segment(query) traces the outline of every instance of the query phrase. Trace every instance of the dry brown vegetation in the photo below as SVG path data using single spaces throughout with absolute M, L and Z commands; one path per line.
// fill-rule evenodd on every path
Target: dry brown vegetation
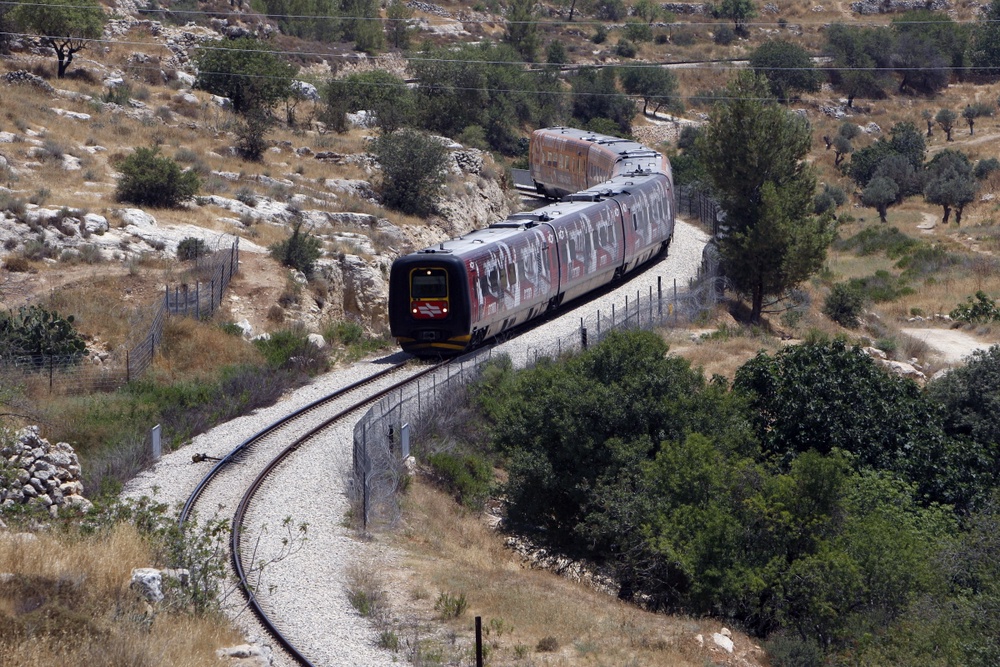
M 240 638 L 223 617 L 199 617 L 153 610 L 129 584 L 132 568 L 153 566 L 155 560 L 149 544 L 132 527 L 123 524 L 87 538 L 75 533 L 61 533 L 59 529 L 30 535 L 7 533 L 0 536 L 0 651 L 2 664 L 30 667 L 59 664 L 104 665 L 111 667 L 152 667 L 162 665 L 217 666 L 216 648 L 240 643 Z
M 397 636 L 407 652 L 417 643 L 424 657 L 437 655 L 442 663 L 463 655 L 468 662 L 473 644 L 473 617 L 481 615 L 490 664 L 515 665 L 638 665 L 682 667 L 709 664 L 759 664 L 763 654 L 751 640 L 735 632 L 736 651 L 732 655 L 700 645 L 696 637 L 700 633 L 710 646 L 712 634 L 723 628 L 717 621 L 669 616 L 642 611 L 588 585 L 524 565 L 505 545 L 503 536 L 487 526 L 484 516 L 458 507 L 453 499 L 418 479 L 413 481 L 406 497 L 405 526 L 392 539 L 407 552 L 404 572 L 386 585 L 390 592 Z M 456 617 L 450 617 L 441 601 L 453 600 L 463 596 L 468 606 Z

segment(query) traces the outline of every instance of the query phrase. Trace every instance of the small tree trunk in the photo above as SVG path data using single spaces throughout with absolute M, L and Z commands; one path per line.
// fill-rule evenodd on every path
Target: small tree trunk
M 943 206 L 944 212 L 942 224 L 948 224 L 949 219 L 951 211 L 951 207 L 947 205 Z
M 961 217 L 963 212 L 964 206 L 955 206 L 955 219 L 956 225 L 960 226 L 961 222 Z
M 752 296 L 752 307 L 750 317 L 751 324 L 759 324 L 761 319 L 763 300 L 763 287 L 762 280 L 758 279 L 757 283 L 754 286 Z
M 968 123 L 970 130 L 970 135 L 974 135 L 974 120 L 972 119 L 968 119 Z
M 887 223 L 887 206 L 881 206 L 877 208 L 880 218 L 881 223 Z
M 953 141 L 952 136 L 952 132 L 951 128 L 947 128 L 945 129 L 946 133 L 946 140 L 947 142 L 951 142 Z
M 927 132 L 926 136 L 928 137 L 932 137 L 933 136 L 932 132 L 933 122 L 932 120 L 927 120 Z
M 577 0 L 572 0 L 569 14 L 568 19 L 569 22 L 572 22 L 573 20 L 574 13 Z

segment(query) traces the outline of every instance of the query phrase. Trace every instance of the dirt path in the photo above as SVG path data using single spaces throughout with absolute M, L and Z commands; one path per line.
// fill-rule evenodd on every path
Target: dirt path
M 922 328 L 903 328 L 902 332 L 912 337 L 925 342 L 942 362 L 949 364 L 957 364 L 962 362 L 963 358 L 969 355 L 976 350 L 984 350 L 989 348 L 991 343 L 983 341 L 963 331 L 952 329 Z

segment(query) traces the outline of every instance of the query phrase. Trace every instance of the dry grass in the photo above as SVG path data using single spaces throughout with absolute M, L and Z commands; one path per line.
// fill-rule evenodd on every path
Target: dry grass
M 216 648 L 241 643 L 241 639 L 222 618 L 182 616 L 153 612 L 129 585 L 132 568 L 154 566 L 154 557 L 147 542 L 130 526 L 120 525 L 108 532 L 87 537 L 57 530 L 36 534 L 30 541 L 8 533 L 0 542 L 0 571 L 12 575 L 0 587 L 0 663 L 7 665 L 99 664 L 114 667 L 140 667 L 162 665 L 191 667 L 217 665 Z
M 468 651 L 474 616 L 482 616 L 492 664 L 523 665 L 632 665 L 681 667 L 707 664 L 711 653 L 697 646 L 695 634 L 709 635 L 719 630 L 719 623 L 666 616 L 645 612 L 583 585 L 543 571 L 525 569 L 503 545 L 503 537 L 486 526 L 482 518 L 457 506 L 451 498 L 416 480 L 407 496 L 406 527 L 396 539 L 408 555 L 403 581 L 397 582 L 393 602 L 394 613 L 408 617 L 400 636 L 412 640 L 422 626 L 415 619 L 437 618 L 448 634 L 455 633 L 456 641 L 450 644 L 448 638 L 430 634 L 421 639 L 423 652 L 450 655 Z M 433 607 L 442 594 L 453 596 L 465 595 L 469 608 L 456 619 L 445 620 Z M 553 652 L 537 652 L 539 641 L 554 636 L 558 649 Z M 738 655 L 752 649 L 752 644 L 745 637 L 736 637 Z
M 159 375 L 172 382 L 215 377 L 220 367 L 249 363 L 261 363 L 260 354 L 254 346 L 240 337 L 227 334 L 217 326 L 201 323 L 189 318 L 167 318 L 164 329 L 164 342 L 159 351 L 154 368 Z

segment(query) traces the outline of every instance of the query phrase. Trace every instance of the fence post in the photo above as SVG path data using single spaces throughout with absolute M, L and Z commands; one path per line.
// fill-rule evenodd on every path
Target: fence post
M 627 293 L 625 296 L 625 319 L 624 328 L 628 329 L 629 319 L 629 297 Z
M 151 430 L 152 457 L 154 462 L 156 462 L 160 460 L 162 454 L 161 441 L 161 425 L 157 423 Z
M 674 319 L 676 325 L 678 317 L 677 312 L 677 282 L 675 277 L 673 280 L 674 302 Z

